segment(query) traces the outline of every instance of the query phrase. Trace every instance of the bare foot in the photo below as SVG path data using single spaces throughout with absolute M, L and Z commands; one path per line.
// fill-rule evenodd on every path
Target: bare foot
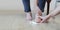
M 42 20 L 43 19 L 39 16 L 35 18 L 35 22 L 38 23 L 40 23 Z
M 42 17 L 42 12 L 39 10 L 36 14 L 35 18 L 35 22 L 38 23 L 40 23 L 42 20 L 41 15 Z
M 28 20 L 32 20 L 32 14 L 33 13 L 29 12 L 27 13 L 26 14 L 26 19 Z

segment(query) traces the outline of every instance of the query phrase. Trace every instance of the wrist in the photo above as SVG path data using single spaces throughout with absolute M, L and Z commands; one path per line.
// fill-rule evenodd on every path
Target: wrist
M 48 15 L 47 16 L 48 19 L 52 17 L 50 14 Z

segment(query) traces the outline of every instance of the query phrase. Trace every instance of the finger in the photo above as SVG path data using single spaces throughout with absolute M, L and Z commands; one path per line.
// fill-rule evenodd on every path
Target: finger
M 47 19 L 42 19 L 41 23 L 44 23 L 46 20 Z

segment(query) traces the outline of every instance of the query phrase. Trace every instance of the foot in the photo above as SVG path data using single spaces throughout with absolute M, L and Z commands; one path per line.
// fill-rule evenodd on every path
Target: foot
M 35 20 L 36 23 L 40 23 L 42 20 L 41 16 L 37 16 L 37 14 Z
M 33 13 L 29 12 L 27 13 L 26 14 L 26 19 L 28 20 L 32 20 L 32 14 Z

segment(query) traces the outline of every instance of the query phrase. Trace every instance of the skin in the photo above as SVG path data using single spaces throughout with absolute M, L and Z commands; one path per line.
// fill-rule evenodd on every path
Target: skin
M 40 8 L 38 6 L 38 0 L 36 0 L 36 3 L 35 4 L 37 12 L 36 11 L 36 16 L 42 16 L 42 12 Z M 42 21 L 41 17 L 36 17 L 35 20 L 38 24 L 39 23 Z M 47 0 L 47 3 L 50 3 L 51 1 L 52 0 Z
M 36 16 L 42 16 L 42 12 L 38 6 L 38 0 L 36 0 L 35 5 L 36 9 L 37 13 L 36 11 Z M 35 22 L 39 23 L 40 21 L 41 23 L 41 18 L 40 17 L 36 17 L 35 20 Z
M 39 15 L 36 16 L 41 16 L 42 14 L 42 12 L 38 6 L 38 0 L 36 0 L 35 4 L 36 10 L 37 12 L 35 13 Z M 30 11 L 29 15 L 30 14 L 29 18 L 27 15 L 27 19 L 29 20 L 32 19 L 32 13 Z M 40 23 L 40 18 L 37 18 L 36 21 L 38 22 L 39 21 Z
M 26 20 L 32 20 L 32 14 L 33 13 L 29 12 L 25 14 L 28 14 L 26 16 Z
M 56 15 L 60 14 L 60 8 L 56 8 L 56 10 L 55 10 L 45 17 L 41 19 L 44 19 L 40 22 L 42 23 L 48 20 L 52 17 L 56 16 Z M 57 9 L 58 9 L 58 10 L 57 11 Z

